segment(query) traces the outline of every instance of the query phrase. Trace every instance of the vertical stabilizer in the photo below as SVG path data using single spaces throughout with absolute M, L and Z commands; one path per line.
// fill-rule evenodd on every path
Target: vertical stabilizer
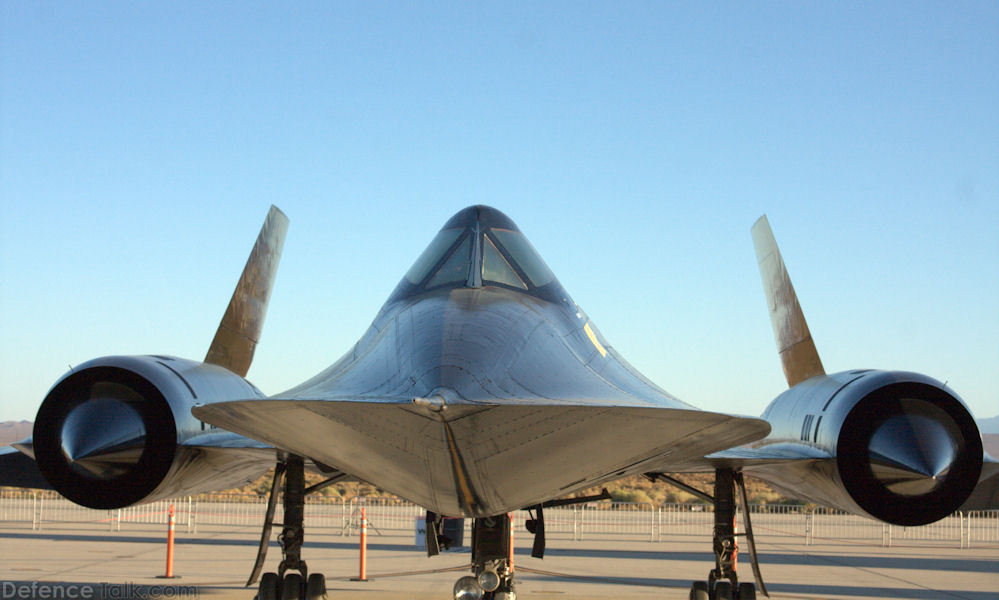
M 288 226 L 288 219 L 276 206 L 271 207 L 207 354 L 204 362 L 219 365 L 241 376 L 245 376 L 252 362 L 256 345 L 260 337 Z
M 789 386 L 793 386 L 806 379 L 825 373 L 785 266 L 765 215 L 759 218 L 751 229 L 762 282 L 777 346 L 783 369 Z

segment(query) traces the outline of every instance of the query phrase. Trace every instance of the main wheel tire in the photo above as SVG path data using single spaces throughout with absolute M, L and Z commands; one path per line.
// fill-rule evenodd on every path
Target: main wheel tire
M 324 575 L 320 573 L 313 573 L 308 576 L 306 587 L 305 600 L 321 600 L 327 598 L 327 593 L 325 579 Z
M 710 600 L 707 583 L 703 581 L 696 581 L 692 583 L 689 596 L 689 600 Z
M 738 585 L 737 596 L 738 600 L 756 600 L 756 589 L 754 583 L 743 582 Z
M 302 576 L 298 573 L 287 573 L 285 576 L 280 600 L 303 600 L 303 592 L 304 584 Z
M 263 574 L 259 582 L 257 600 L 281 600 L 280 596 L 281 588 L 281 581 L 277 574 L 273 572 L 268 572 Z
M 712 598 L 714 600 L 734 600 L 732 584 L 728 581 L 718 581 L 715 585 L 714 594 Z

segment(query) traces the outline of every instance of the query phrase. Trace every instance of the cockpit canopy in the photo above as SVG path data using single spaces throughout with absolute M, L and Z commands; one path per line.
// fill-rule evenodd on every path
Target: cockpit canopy
M 531 244 L 512 221 L 498 210 L 485 206 L 472 206 L 461 211 L 448 221 L 409 270 L 393 295 L 393 299 L 409 296 L 440 288 L 495 286 L 515 290 L 556 302 L 565 302 L 567 297 L 553 274 Z

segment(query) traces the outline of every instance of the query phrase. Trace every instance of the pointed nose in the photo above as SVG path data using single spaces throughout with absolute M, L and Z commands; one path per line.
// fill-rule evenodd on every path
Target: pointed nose
M 869 442 L 871 469 L 875 477 L 890 491 L 903 496 L 917 496 L 929 493 L 940 487 L 958 458 L 961 444 L 961 435 L 950 419 L 941 418 L 947 416 L 934 414 L 934 407 L 921 403 L 917 406 L 909 405 L 910 410 L 889 418 L 876 429 Z
M 65 419 L 61 433 L 61 449 L 67 463 L 71 469 L 80 475 L 95 479 L 109 479 L 125 474 L 138 464 L 145 446 L 146 431 L 141 414 L 129 403 L 139 396 L 128 387 L 117 384 L 96 384 L 91 400 L 73 407 Z

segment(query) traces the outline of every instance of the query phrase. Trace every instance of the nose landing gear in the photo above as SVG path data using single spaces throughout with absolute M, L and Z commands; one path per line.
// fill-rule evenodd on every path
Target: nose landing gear
M 473 520 L 472 537 L 472 565 L 473 575 L 460 578 L 454 586 L 454 600 L 516 600 L 516 595 L 511 561 L 510 528 L 510 517 L 505 515 L 477 519 Z

